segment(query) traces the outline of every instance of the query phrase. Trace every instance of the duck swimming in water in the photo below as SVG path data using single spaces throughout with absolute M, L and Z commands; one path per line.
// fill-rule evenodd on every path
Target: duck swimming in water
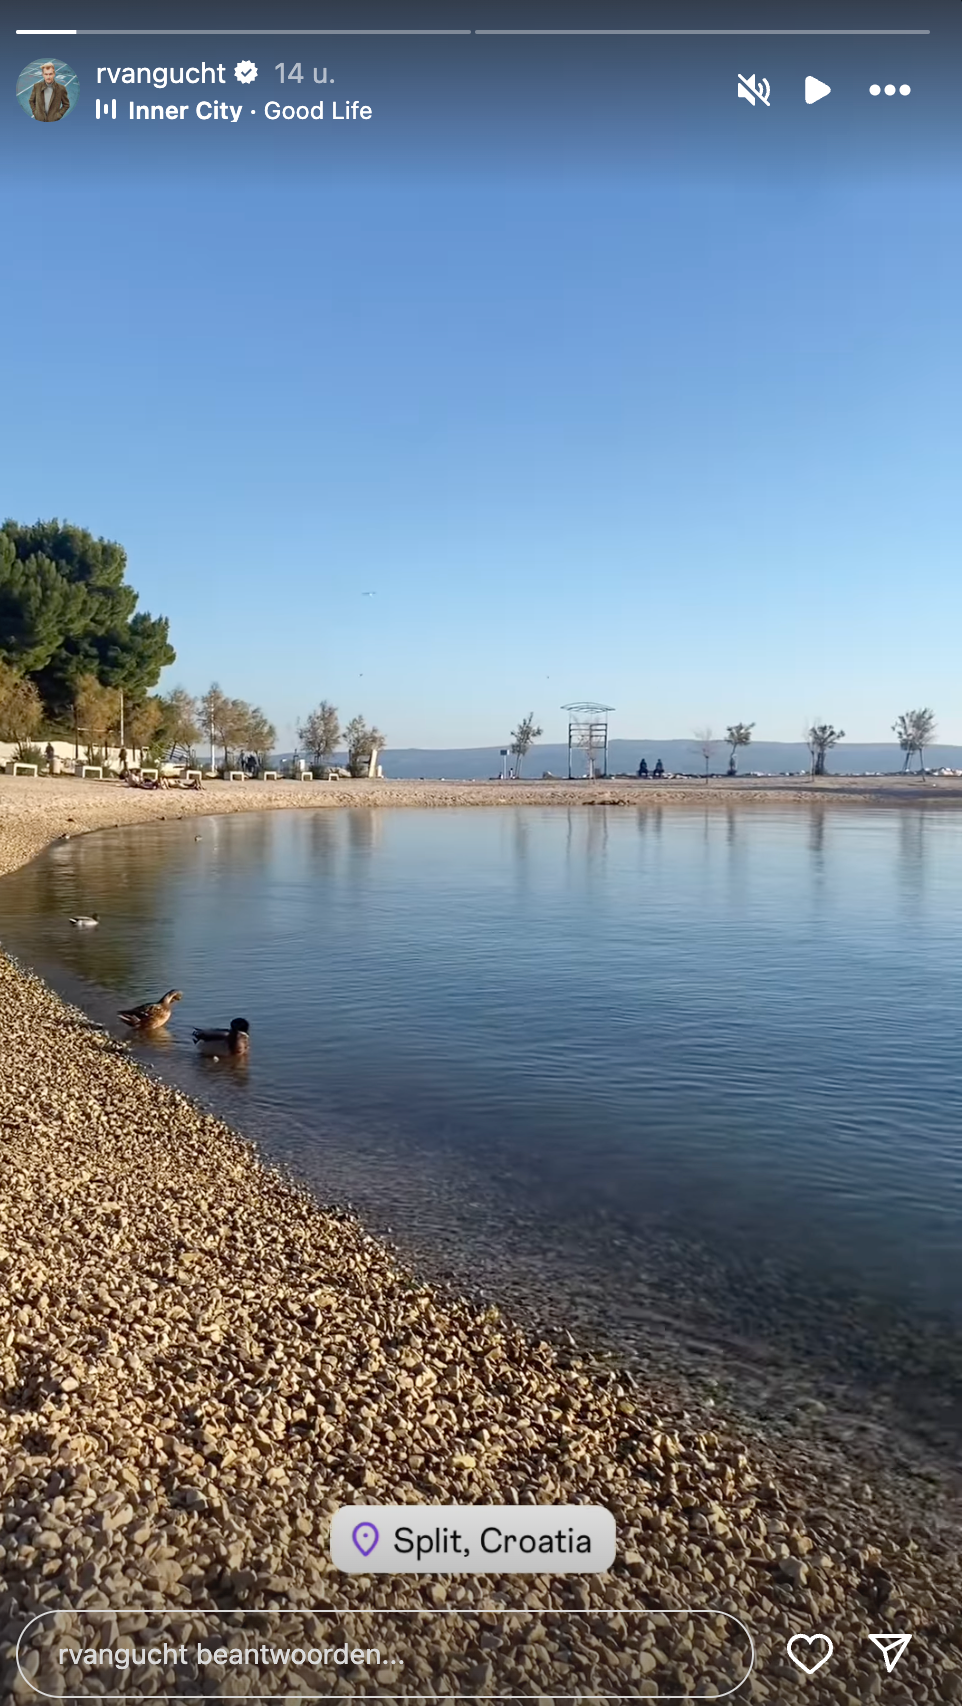
M 201 1054 L 211 1058 L 218 1058 L 223 1055 L 228 1054 L 236 1057 L 247 1055 L 249 1048 L 249 1022 L 244 1018 L 234 1018 L 227 1029 L 208 1029 L 194 1028 L 193 1039 Z
M 99 916 L 95 913 L 91 915 L 78 915 L 70 918 L 70 923 L 77 928 L 91 928 L 96 927 L 99 923 Z
M 182 999 L 182 992 L 175 990 L 169 990 L 156 1002 L 148 1002 L 127 1010 L 120 1010 L 119 1016 L 123 1022 L 133 1029 L 147 1031 L 159 1028 L 167 1024 L 171 1016 L 173 1004 Z

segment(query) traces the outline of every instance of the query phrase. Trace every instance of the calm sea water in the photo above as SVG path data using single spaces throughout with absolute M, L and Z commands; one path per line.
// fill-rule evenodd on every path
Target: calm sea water
M 474 1277 L 544 1311 L 552 1301 L 642 1343 L 659 1322 L 741 1345 L 780 1345 L 872 1360 L 872 1335 L 957 1331 L 962 1310 L 962 1093 L 959 1034 L 962 1005 L 962 815 L 911 811 L 600 808 L 301 812 L 175 822 L 70 840 L 0 884 L 2 943 L 52 977 L 98 1019 L 174 985 L 185 991 L 168 1036 L 137 1051 L 312 1179 L 325 1199 L 348 1200 L 442 1270 Z M 194 1059 L 190 1027 L 226 1023 L 237 1013 L 250 1019 L 253 1051 L 246 1070 Z M 79 933 L 67 920 L 75 910 L 100 912 L 100 929 Z

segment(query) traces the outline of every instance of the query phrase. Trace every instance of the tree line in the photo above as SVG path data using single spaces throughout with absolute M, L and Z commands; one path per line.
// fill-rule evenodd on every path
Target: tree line
M 935 714 L 931 708 L 924 707 L 905 711 L 898 716 L 892 727 L 904 756 L 903 773 L 909 770 L 913 755 L 918 757 L 920 774 L 925 772 L 924 749 L 933 743 L 936 731 Z M 813 776 L 825 775 L 827 754 L 845 738 L 845 732 L 826 722 L 812 724 L 806 732 L 806 740 L 811 757 L 811 772 Z
M 903 773 L 908 771 L 913 756 L 918 755 L 920 772 L 924 772 L 924 751 L 934 740 L 936 729 L 935 714 L 929 707 L 902 712 L 891 727 L 904 754 Z M 828 754 L 845 738 L 845 731 L 828 722 L 820 721 L 807 726 L 803 737 L 810 753 L 810 768 L 812 776 L 826 775 Z M 730 750 L 728 774 L 737 774 L 737 752 L 751 745 L 755 723 L 740 722 L 728 726 L 724 739 Z M 710 728 L 697 733 L 696 737 L 705 765 L 706 779 L 715 747 Z
M 237 753 L 254 754 L 263 766 L 276 741 L 276 730 L 260 707 L 226 694 L 216 682 L 197 698 L 180 686 L 160 695 L 152 692 L 163 670 L 175 662 L 167 618 L 137 611 L 138 595 L 126 580 L 127 558 L 121 545 L 54 518 L 27 526 L 8 519 L 0 529 L 0 738 L 24 747 L 35 738 L 72 739 L 91 753 L 121 744 L 153 757 L 194 763 L 202 745 L 222 754 L 225 767 Z M 323 700 L 297 731 L 314 766 L 327 767 L 343 742 L 352 774 L 366 775 L 372 754 L 387 745 L 383 734 L 358 715 L 341 728 L 337 708 Z M 923 774 L 925 749 L 935 740 L 935 714 L 927 707 L 902 712 L 892 726 L 908 768 L 916 755 Z M 815 721 L 805 732 L 813 776 L 825 775 L 829 753 L 845 736 L 829 722 Z M 531 711 L 510 736 L 517 776 L 542 730 Z M 752 744 L 754 722 L 728 725 L 729 774 L 737 773 L 737 754 Z M 697 733 L 707 779 L 715 746 L 710 729 Z
M 178 758 L 193 765 L 202 742 L 221 752 L 226 766 L 237 753 L 254 754 L 263 765 L 275 743 L 276 730 L 261 708 L 225 694 L 217 683 L 196 699 L 180 686 L 164 694 L 151 693 L 163 669 L 176 661 L 167 618 L 137 611 L 138 594 L 126 581 L 127 558 L 122 546 L 55 519 L 26 526 L 8 519 L 0 530 L 0 737 L 25 749 L 33 739 L 71 739 L 93 758 L 111 747 L 125 747 L 157 760 Z
M 936 730 L 935 713 L 929 708 L 918 708 L 901 713 L 891 727 L 904 754 L 903 773 L 909 770 L 913 755 L 918 757 L 920 774 L 925 771 L 924 752 L 934 741 Z M 695 740 L 704 765 L 704 775 L 707 782 L 712 761 L 720 744 L 729 747 L 728 775 L 737 775 L 737 754 L 752 744 L 755 722 L 738 722 L 727 726 L 723 742 L 714 739 L 711 728 L 697 729 Z M 845 731 L 821 720 L 805 728 L 804 738 L 810 754 L 812 776 L 826 775 L 828 754 L 845 738 Z M 520 777 L 523 760 L 543 731 L 535 725 L 534 714 L 529 713 L 512 733 L 509 751 L 517 757 L 516 775 Z
M 368 774 L 373 754 L 383 750 L 387 743 L 384 734 L 375 727 L 369 727 L 361 715 L 354 716 L 341 730 L 338 709 L 323 699 L 298 729 L 298 737 L 314 768 L 330 768 L 335 754 L 342 744 L 346 749 L 349 769 L 352 776 L 364 776 Z
M 104 756 L 108 748 L 122 748 L 158 762 L 178 761 L 194 767 L 201 751 L 227 766 L 241 753 L 255 756 L 262 768 L 272 752 L 277 731 L 260 708 L 223 693 L 217 683 L 196 699 L 181 687 L 130 703 L 119 689 L 101 684 L 93 674 L 81 675 L 74 683 L 70 719 L 48 718 L 37 686 L 7 663 L 0 660 L 0 739 L 16 742 L 25 751 L 32 740 L 53 739 L 74 740 L 91 761 Z
M 0 530 L 0 739 L 15 742 L 23 753 L 38 739 L 71 740 L 91 758 L 121 746 L 157 761 L 179 761 L 194 767 L 201 752 L 228 769 L 241 753 L 254 757 L 263 768 L 276 742 L 276 729 L 261 707 L 226 693 L 217 682 L 196 697 L 181 685 L 160 694 L 153 692 L 162 671 L 176 661 L 167 618 L 137 611 L 138 595 L 126 580 L 127 558 L 122 546 L 55 519 L 26 526 L 8 519 Z M 328 765 L 343 740 L 352 773 L 366 774 L 372 752 L 385 747 L 385 736 L 357 715 L 341 730 L 337 710 L 324 700 L 298 733 L 316 765 Z

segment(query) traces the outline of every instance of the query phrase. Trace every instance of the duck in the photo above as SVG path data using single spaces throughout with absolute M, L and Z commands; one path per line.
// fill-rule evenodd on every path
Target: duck
M 209 1029 L 195 1028 L 192 1033 L 194 1042 L 202 1055 L 216 1059 L 225 1053 L 235 1057 L 247 1055 L 249 1048 L 249 1022 L 244 1018 L 234 1018 L 227 1029 Z
M 150 1030 L 157 1029 L 167 1024 L 171 1016 L 173 1004 L 182 999 L 182 992 L 173 989 L 166 992 L 157 1002 L 146 1002 L 128 1010 L 120 1010 L 118 1015 L 125 1024 L 136 1030 Z
M 72 916 L 69 921 L 74 927 L 81 928 L 90 928 L 97 927 L 99 923 L 99 915 L 95 913 L 88 915 L 82 915 Z

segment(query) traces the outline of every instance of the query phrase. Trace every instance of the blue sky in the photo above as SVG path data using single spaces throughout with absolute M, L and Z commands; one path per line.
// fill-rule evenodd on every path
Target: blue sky
M 264 101 L 284 97 L 273 64 L 295 59 L 291 39 L 51 42 L 80 73 L 78 110 L 58 127 L 30 126 L 12 97 L 3 118 L 8 242 L 7 302 L 20 334 L 6 362 L 11 397 L 3 438 L 4 512 L 25 520 L 57 513 L 124 543 L 144 608 L 169 614 L 179 661 L 166 679 L 200 691 L 212 678 L 268 710 L 286 746 L 296 720 L 323 696 L 378 723 L 393 745 L 493 743 L 532 707 L 550 739 L 564 734 L 563 700 L 598 696 L 617 707 L 612 733 L 667 737 L 745 717 L 767 738 L 792 740 L 815 713 L 877 740 L 907 704 L 934 704 L 943 740 L 962 740 L 959 547 L 959 194 L 957 86 L 962 33 L 942 6 L 943 31 L 927 41 L 708 43 L 481 41 L 298 43 L 303 68 L 326 64 L 335 84 L 317 93 L 371 101 L 368 126 L 268 124 Z M 186 64 L 227 62 L 226 99 L 246 104 L 240 125 L 95 123 L 96 65 Z M 738 69 L 770 76 L 772 108 L 753 110 L 735 94 Z M 806 71 L 832 83 L 833 96 L 809 109 L 800 95 Z M 871 99 L 873 77 L 911 80 L 911 98 Z M 254 91 L 239 91 L 231 67 L 248 55 L 262 68 Z M 38 50 L 5 40 L 10 82 Z

